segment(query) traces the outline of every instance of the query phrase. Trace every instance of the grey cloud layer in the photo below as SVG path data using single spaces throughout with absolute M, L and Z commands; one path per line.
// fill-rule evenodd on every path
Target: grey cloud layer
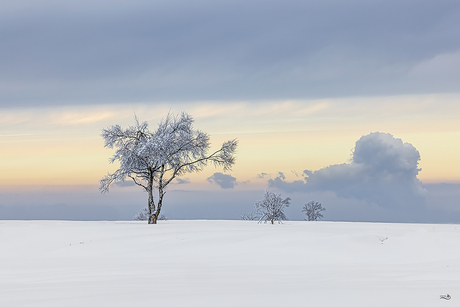
M 403 207 L 408 208 L 416 208 L 424 205 L 426 193 L 417 177 L 419 171 L 418 164 L 421 155 L 412 145 L 394 137 L 390 134 L 375 132 L 360 138 L 356 143 L 351 162 L 338 165 L 333 165 L 313 172 L 308 170 L 304 171 L 304 179 L 291 182 L 287 182 L 283 176 L 268 180 L 269 186 L 278 188 L 287 191 L 303 191 L 307 192 L 318 191 L 332 191 L 340 197 L 360 199 L 389 208 Z
M 0 106 L 41 103 L 113 102 L 169 100 L 279 98 L 302 98 L 347 95 L 370 95 L 430 92 L 457 92 L 460 75 L 460 41 L 460 3 L 455 1 L 439 1 L 423 2 L 406 0 L 369 2 L 354 0 L 344 2 L 326 1 L 181 1 L 129 2 L 86 1 L 75 3 L 44 1 L 35 2 L 3 1 L 0 22 L 0 36 L 2 43 L 0 50 Z

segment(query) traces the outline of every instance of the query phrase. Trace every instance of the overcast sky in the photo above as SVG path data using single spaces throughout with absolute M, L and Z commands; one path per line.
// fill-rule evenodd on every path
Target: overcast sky
M 31 106 L 53 104 L 92 104 L 122 102 L 213 100 L 294 99 L 372 95 L 427 94 L 457 92 L 460 81 L 460 2 L 447 0 L 427 1 L 364 1 L 360 0 L 338 1 L 132 1 L 7 1 L 2 1 L 0 24 L 2 43 L 0 51 L 0 78 L 1 86 L 0 99 L 2 106 Z
M 0 14 L 0 218 L 11 218 L 29 212 L 28 217 L 47 218 L 30 212 L 48 212 L 54 217 L 69 218 L 76 212 L 79 219 L 102 219 L 107 209 L 107 219 L 126 219 L 142 207 L 145 194 L 131 186 L 115 187 L 117 197 L 97 195 L 97 181 L 114 168 L 106 162 L 112 153 L 103 148 L 100 130 L 112 124 L 131 125 L 135 113 L 153 127 L 169 112 L 188 111 L 195 117 L 197 127 L 209 133 L 215 146 L 228 139 L 239 138 L 240 146 L 234 171 L 225 173 L 212 167 L 200 174 L 192 174 L 176 182 L 169 192 L 171 218 L 236 218 L 246 213 L 268 188 L 291 197 L 300 205 L 314 198 L 326 207 L 325 219 L 343 220 L 460 222 L 458 183 L 460 179 L 459 147 L 460 121 L 460 2 L 451 0 L 421 1 L 326 1 L 116 1 L 7 1 L 2 1 Z M 290 209 L 293 220 L 304 218 L 294 209 Z M 358 150 L 358 145 L 366 145 L 367 150 Z M 85 209 L 64 209 L 84 205 Z M 409 169 L 399 165 L 406 160 Z

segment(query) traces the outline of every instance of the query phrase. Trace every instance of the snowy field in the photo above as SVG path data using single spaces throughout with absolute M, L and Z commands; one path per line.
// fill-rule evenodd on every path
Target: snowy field
M 197 221 L 162 221 L 157 225 L 148 225 L 142 222 L 5 221 L 0 221 L 0 306 L 67 306 L 327 306 L 460 306 L 460 225 L 311 222 L 286 222 L 280 225 L 261 224 L 251 221 Z M 440 294 L 450 294 L 451 301 L 440 299 Z

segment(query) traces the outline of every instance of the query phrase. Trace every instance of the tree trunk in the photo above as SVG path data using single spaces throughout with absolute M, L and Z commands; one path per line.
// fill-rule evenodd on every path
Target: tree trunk
M 160 216 L 162 205 L 163 198 L 166 193 L 165 188 L 173 178 L 176 178 L 174 174 L 169 180 L 164 180 L 163 176 L 165 172 L 165 168 L 164 164 L 161 168 L 160 175 L 158 179 L 158 204 L 155 211 L 155 207 L 153 195 L 153 174 L 150 178 L 149 184 L 147 189 L 149 196 L 149 219 L 148 224 L 156 224 Z
M 160 186 L 159 189 L 159 197 L 157 209 L 156 215 L 156 219 L 158 219 L 160 215 L 160 212 L 162 207 L 162 203 L 163 197 L 165 193 L 162 186 Z
M 156 224 L 156 219 L 154 211 L 155 211 L 155 206 L 154 202 L 153 193 L 152 189 L 149 189 L 148 192 L 148 199 L 149 217 L 148 224 Z
M 161 172 L 158 183 L 158 194 L 159 198 L 157 208 L 155 213 L 153 214 L 152 215 L 152 223 L 150 224 L 157 224 L 157 220 L 159 219 L 160 213 L 161 210 L 163 197 L 165 193 L 163 183 L 163 177 L 165 166 L 162 166 Z
M 155 206 L 153 194 L 153 174 L 149 179 L 147 191 L 148 193 L 148 209 L 149 215 L 148 224 L 156 224 L 157 220 L 157 216 L 155 216 Z
M 157 224 L 157 220 L 158 220 L 157 214 L 153 214 L 152 217 L 152 221 L 150 222 L 149 220 L 149 224 Z
M 159 188 L 159 198 L 156 213 L 155 211 L 152 215 L 151 213 L 151 219 L 149 219 L 149 224 L 157 224 L 157 220 L 159 219 L 160 213 L 161 210 L 163 197 L 165 193 L 163 189 L 161 188 Z

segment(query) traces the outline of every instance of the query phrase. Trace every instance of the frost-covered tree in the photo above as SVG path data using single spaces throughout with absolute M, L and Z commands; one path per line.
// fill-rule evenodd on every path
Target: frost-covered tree
M 241 216 L 241 219 L 244 220 L 256 220 L 258 218 L 257 214 L 256 214 L 253 212 L 248 212 L 250 213 L 246 213 Z
M 263 221 L 265 222 L 269 221 L 272 225 L 276 221 L 280 222 L 287 219 L 284 213 L 284 208 L 289 207 L 290 201 L 290 197 L 282 199 L 280 194 L 276 194 L 269 191 L 265 191 L 264 198 L 263 200 L 257 202 L 255 205 L 256 212 L 259 217 L 260 215 L 259 222 Z
M 321 206 L 323 205 L 319 202 L 311 201 L 306 204 L 304 204 L 302 211 L 307 215 L 307 219 L 304 220 L 312 221 L 316 221 L 321 218 L 323 218 L 323 214 L 320 212 L 324 212 L 326 209 Z
M 105 148 L 116 148 L 116 152 L 109 161 L 112 163 L 119 160 L 120 166 L 115 172 L 104 177 L 100 182 L 100 190 L 103 194 L 109 191 L 109 186 L 115 182 L 122 182 L 129 178 L 143 188 L 148 194 L 148 224 L 155 224 L 159 218 L 167 185 L 172 182 L 175 178 L 191 172 L 199 172 L 210 162 L 217 166 L 222 167 L 224 171 L 230 169 L 235 161 L 235 154 L 237 143 L 236 139 L 225 142 L 218 151 L 208 154 L 210 144 L 209 135 L 199 130 L 194 129 L 193 125 L 194 119 L 188 114 L 183 112 L 179 115 L 168 114 L 166 118 L 160 122 L 156 130 L 150 132 L 147 121 L 140 123 L 135 116 L 135 125 L 122 129 L 118 124 L 102 130 L 102 136 L 105 142 Z M 154 193 L 155 188 L 158 194 L 158 201 L 155 206 Z
M 149 217 L 148 212 L 148 208 L 143 208 L 142 210 L 137 213 L 134 217 L 134 220 L 139 221 L 143 221 L 148 220 Z

